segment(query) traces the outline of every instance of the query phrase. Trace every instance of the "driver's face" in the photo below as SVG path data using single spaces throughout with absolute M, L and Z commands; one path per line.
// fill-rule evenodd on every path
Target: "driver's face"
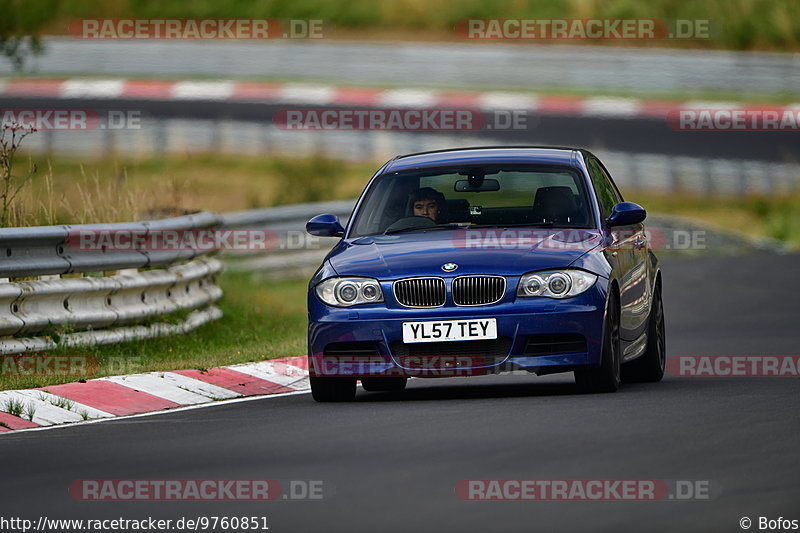
M 427 217 L 435 221 L 438 213 L 438 205 L 436 200 L 430 199 L 424 199 L 414 203 L 413 208 L 414 216 L 420 216 Z

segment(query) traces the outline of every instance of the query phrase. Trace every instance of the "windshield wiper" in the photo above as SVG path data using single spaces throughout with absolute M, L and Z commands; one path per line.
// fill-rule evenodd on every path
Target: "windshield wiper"
M 405 232 L 420 231 L 430 230 L 451 229 L 461 228 L 464 227 L 462 224 L 454 223 L 449 223 L 447 224 L 439 224 L 427 226 L 414 226 L 385 231 L 384 233 L 385 235 Z
M 539 223 L 526 223 L 504 224 L 493 224 L 475 225 L 469 226 L 469 229 L 501 228 L 524 227 L 552 228 L 556 225 L 552 222 L 543 222 Z

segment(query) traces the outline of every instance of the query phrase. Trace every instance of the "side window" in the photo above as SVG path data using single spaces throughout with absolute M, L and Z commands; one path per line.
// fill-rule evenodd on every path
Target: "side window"
M 606 168 L 599 161 L 595 159 L 595 162 L 599 168 L 606 180 L 609 184 L 616 199 L 616 204 L 625 201 L 618 188 L 611 177 Z
M 591 180 L 599 202 L 603 219 L 608 218 L 611 214 L 614 205 L 622 201 L 616 189 L 603 169 L 596 159 L 590 158 L 588 161 L 588 166 L 590 173 Z

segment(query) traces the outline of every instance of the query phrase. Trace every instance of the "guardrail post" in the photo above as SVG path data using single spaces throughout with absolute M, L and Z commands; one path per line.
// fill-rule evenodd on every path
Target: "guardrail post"
M 153 126 L 153 137 L 154 148 L 153 152 L 156 154 L 161 155 L 168 151 L 168 135 L 166 129 L 166 122 L 162 119 L 156 119 L 151 122 Z
M 114 155 L 115 151 L 116 140 L 115 135 L 115 131 L 111 129 L 106 129 L 104 137 L 104 145 L 105 155 L 108 156 Z
M 210 136 L 209 141 L 208 150 L 212 152 L 221 152 L 223 131 L 227 129 L 226 124 L 224 120 L 219 120 L 214 122 L 213 126 L 210 129 Z
M 682 188 L 681 186 L 680 175 L 676 156 L 668 156 L 668 163 L 670 183 L 670 187 L 673 192 L 679 192 Z
M 271 130 L 272 126 L 269 122 L 265 122 L 261 128 L 261 136 L 262 154 L 271 154 L 273 141 L 272 140 Z
M 627 171 L 629 175 L 628 181 L 631 188 L 636 189 L 639 183 L 637 162 L 635 156 L 631 154 L 627 154 L 626 160 L 627 166 Z
M 765 170 L 764 170 L 767 180 L 768 192 L 769 196 L 774 197 L 776 196 L 778 191 L 778 187 L 776 175 L 777 174 L 776 170 L 777 165 L 773 163 L 764 164 Z
M 43 132 L 44 134 L 44 151 L 47 156 L 51 156 L 54 151 L 54 132 L 51 130 L 47 130 Z
M 738 185 L 738 190 L 739 194 L 743 196 L 747 194 L 748 190 L 747 184 L 748 182 L 746 170 L 746 163 L 742 161 L 736 164 L 737 171 Z
M 705 190 L 706 196 L 710 197 L 714 195 L 715 191 L 715 186 L 713 178 L 713 166 L 710 159 L 703 159 L 701 163 L 702 169 L 705 185 Z

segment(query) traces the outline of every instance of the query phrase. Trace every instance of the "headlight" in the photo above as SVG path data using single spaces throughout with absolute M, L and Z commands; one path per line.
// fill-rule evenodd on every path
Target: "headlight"
M 527 273 L 521 277 L 517 292 L 517 297 L 537 297 L 566 298 L 578 295 L 588 290 L 598 280 L 596 275 L 578 269 L 565 269 L 563 270 L 546 271 Z
M 360 278 L 334 277 L 325 280 L 317 285 L 315 289 L 318 297 L 328 305 L 340 307 L 349 307 L 354 305 L 381 302 L 383 301 L 383 293 L 377 280 L 369 278 Z

